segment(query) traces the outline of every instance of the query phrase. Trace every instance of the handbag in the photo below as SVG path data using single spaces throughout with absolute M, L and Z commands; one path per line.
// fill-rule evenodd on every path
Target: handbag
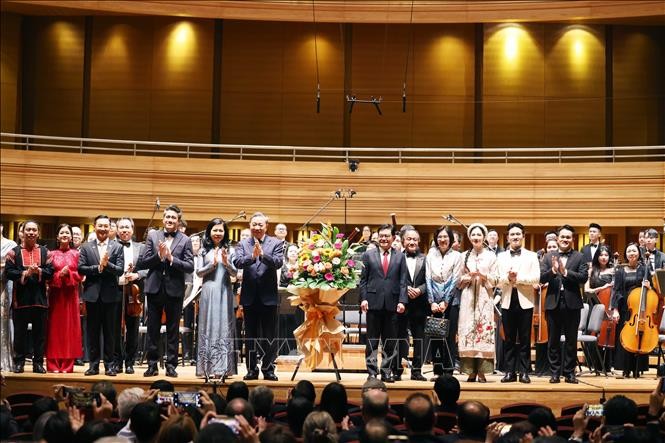
M 430 316 L 426 318 L 424 333 L 427 336 L 443 338 L 448 336 L 449 323 L 449 319 Z

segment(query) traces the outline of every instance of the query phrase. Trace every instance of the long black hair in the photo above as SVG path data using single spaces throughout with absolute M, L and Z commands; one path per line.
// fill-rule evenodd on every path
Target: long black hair
M 222 224 L 224 228 L 224 235 L 221 241 L 219 246 L 227 248 L 229 244 L 229 232 L 228 227 L 226 223 L 223 219 L 219 218 L 213 218 L 208 224 L 205 230 L 203 242 L 203 248 L 206 252 L 211 250 L 215 248 L 214 242 L 211 237 L 211 231 L 213 227 L 217 225 Z

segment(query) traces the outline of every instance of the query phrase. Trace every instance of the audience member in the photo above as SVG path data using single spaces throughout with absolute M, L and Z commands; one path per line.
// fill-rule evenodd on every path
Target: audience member
M 262 417 L 268 420 L 271 418 L 271 415 L 274 404 L 274 395 L 271 389 L 265 386 L 257 386 L 250 392 L 249 401 L 254 411 L 254 415 L 257 417 Z
M 251 405 L 248 401 L 243 398 L 235 398 L 229 401 L 227 405 L 225 410 L 225 414 L 232 417 L 238 415 L 242 415 L 247 421 L 250 425 L 254 426 L 256 423 L 255 413 Z
M 136 438 L 136 443 L 151 443 L 159 431 L 161 424 L 160 409 L 158 405 L 153 402 L 143 402 L 135 406 L 130 413 L 130 419 L 129 428 Z
M 434 384 L 434 391 L 439 402 L 439 406 L 437 407 L 437 411 L 442 412 L 446 412 L 457 413 L 458 403 L 460 395 L 461 389 L 459 381 L 451 375 L 447 374 L 443 374 L 437 378 Z
M 237 398 L 241 398 L 247 400 L 249 399 L 249 389 L 246 383 L 242 381 L 233 381 L 229 386 L 227 391 L 226 400 L 230 403 L 233 399 Z
M 337 443 L 337 428 L 334 419 L 328 412 L 322 411 L 314 411 L 309 414 L 304 421 L 302 433 L 304 443 Z
M 204 427 L 200 430 L 196 439 L 196 443 L 234 443 L 239 441 L 238 436 L 227 426 L 221 423 L 211 423 Z
M 433 402 L 428 396 L 419 392 L 411 394 L 406 400 L 404 407 L 404 420 L 409 436 L 409 442 L 419 442 L 423 443 L 436 442 L 441 441 L 433 435 L 433 431 L 436 421 L 436 417 Z
M 556 433 L 558 429 L 556 419 L 551 409 L 547 407 L 541 407 L 533 409 L 528 416 L 528 421 L 533 425 L 536 430 L 536 435 L 538 431 L 549 426 L 550 429 Z
M 192 418 L 187 415 L 176 414 L 171 416 L 162 424 L 155 440 L 156 443 L 189 443 L 194 441 L 197 435 L 198 431 Z
M 286 427 L 281 425 L 272 425 L 262 432 L 259 436 L 260 443 L 296 443 L 297 440 L 293 433 Z
M 102 420 L 94 420 L 90 421 L 86 421 L 76 433 L 75 436 L 75 441 L 78 443 L 93 443 L 102 437 L 111 436 L 115 436 L 117 432 L 114 426 L 109 422 Z
M 313 412 L 314 404 L 304 397 L 296 396 L 289 401 L 287 405 L 287 420 L 289 428 L 297 438 L 302 437 L 302 431 L 304 422 L 309 413 Z
M 71 443 L 74 439 L 74 434 L 67 411 L 59 411 L 49 417 L 43 428 L 42 439 L 49 443 Z
M 169 381 L 164 379 L 154 381 L 150 386 L 151 391 L 152 390 L 156 390 L 166 392 L 174 392 L 175 388 L 173 384 Z
M 346 389 L 343 385 L 337 382 L 327 384 L 322 392 L 319 407 L 320 410 L 329 413 L 336 424 L 341 424 L 343 419 L 348 415 L 348 401 Z
M 466 401 L 459 406 L 458 411 L 458 418 L 459 434 L 450 434 L 442 437 L 442 441 L 449 443 L 456 442 L 460 440 L 485 442 L 486 435 L 485 431 L 489 423 L 490 411 L 485 405 L 477 401 Z

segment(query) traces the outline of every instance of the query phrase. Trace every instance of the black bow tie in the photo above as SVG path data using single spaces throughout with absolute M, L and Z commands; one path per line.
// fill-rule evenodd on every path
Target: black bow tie
M 406 256 L 409 258 L 416 258 L 418 254 L 417 252 L 406 252 Z
M 168 232 L 169 231 L 164 231 L 164 236 L 167 237 L 175 237 L 176 235 L 176 231 Z
M 567 250 L 569 251 L 563 252 L 559 251 L 558 255 L 561 257 L 568 257 L 572 254 L 572 250 Z
M 510 250 L 510 255 L 513 256 L 520 256 L 521 254 L 521 248 L 520 248 L 516 250 Z
M 126 242 L 122 241 L 119 240 L 118 242 L 123 246 L 126 248 L 129 248 L 131 246 L 131 242 L 129 241 Z

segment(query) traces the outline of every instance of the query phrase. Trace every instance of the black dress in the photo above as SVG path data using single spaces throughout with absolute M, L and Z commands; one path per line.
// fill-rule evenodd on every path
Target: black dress
M 618 370 L 622 370 L 626 376 L 632 372 L 634 376 L 639 376 L 639 372 L 648 370 L 648 355 L 640 355 L 629 352 L 622 346 L 620 338 L 620 333 L 629 317 L 630 312 L 628 311 L 627 300 L 628 296 L 633 289 L 641 286 L 645 270 L 644 266 L 640 264 L 635 271 L 627 272 L 625 268 L 621 268 L 616 271 L 611 306 L 619 311 L 620 317 L 617 327 L 614 368 Z M 634 373 L 637 368 L 638 374 Z
M 613 368 L 614 354 L 614 349 L 610 347 L 603 348 L 602 355 L 604 360 L 602 363 L 598 360 L 597 353 L 592 349 L 598 345 L 595 341 L 594 343 L 590 344 L 590 350 L 593 352 L 589 352 L 593 365 L 593 367 L 599 370 Z M 608 273 L 592 272 L 589 281 L 589 287 L 592 289 L 600 288 L 612 282 L 614 278 L 614 273 Z M 591 300 L 595 303 L 597 301 L 597 297 L 593 297 Z M 608 305 L 604 308 L 608 310 Z M 617 331 L 620 329 L 614 329 Z

